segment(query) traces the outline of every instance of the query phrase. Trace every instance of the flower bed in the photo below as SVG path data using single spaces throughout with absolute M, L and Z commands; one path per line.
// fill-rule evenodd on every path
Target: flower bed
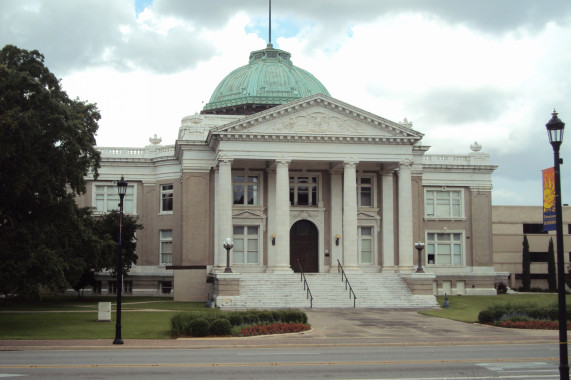
M 557 330 L 559 327 L 559 323 L 556 321 L 532 320 L 526 321 L 512 321 L 506 320 L 504 321 L 499 321 L 495 323 L 496 326 L 508 328 L 531 329 Z M 571 323 L 567 322 L 567 329 L 571 328 Z
M 245 327 L 240 330 L 240 335 L 245 337 L 249 336 L 264 335 L 276 334 L 293 333 L 305 331 L 310 329 L 310 325 L 299 323 L 272 323 L 274 324 L 257 325 Z
M 282 310 L 251 310 L 224 312 L 225 311 L 179 313 L 171 318 L 171 337 L 193 336 L 197 337 L 233 335 L 234 336 L 246 336 L 276 334 L 305 331 L 311 328 L 307 323 L 307 316 L 303 311 L 292 309 L 284 309 Z

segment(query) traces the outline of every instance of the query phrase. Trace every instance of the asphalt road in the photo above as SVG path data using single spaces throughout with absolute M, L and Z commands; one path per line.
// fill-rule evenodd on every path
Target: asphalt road
M 48 379 L 105 379 L 109 378 L 132 379 L 273 379 L 457 379 L 558 379 L 558 350 L 555 344 L 522 344 L 489 344 L 454 346 L 430 345 L 347 347 L 248 348 L 196 349 L 137 349 L 41 350 L 4 351 L 0 353 L 0 378 L 21 377 Z

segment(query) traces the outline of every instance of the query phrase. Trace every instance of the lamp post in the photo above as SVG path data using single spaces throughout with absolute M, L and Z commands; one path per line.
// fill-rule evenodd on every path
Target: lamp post
M 564 124 L 557 116 L 557 112 L 554 110 L 551 118 L 546 125 L 549 140 L 554 152 L 555 195 L 556 227 L 557 267 L 558 284 L 559 340 L 560 366 L 559 364 L 560 379 L 569 380 L 568 352 L 567 335 L 567 323 L 566 310 L 565 287 L 564 256 L 563 251 L 563 233 L 561 199 L 560 168 L 562 161 L 559 155 L 560 149 L 563 140 Z
M 232 239 L 229 237 L 227 237 L 224 242 L 223 247 L 226 249 L 227 253 L 226 267 L 224 271 L 224 273 L 233 273 L 231 268 L 230 265 L 230 251 L 233 247 L 234 245 Z
M 122 230 L 123 208 L 123 202 L 127 189 L 128 182 L 127 184 L 123 176 L 117 183 L 118 192 L 120 200 L 119 205 L 120 210 L 119 217 L 119 226 L 118 253 L 116 273 L 117 308 L 116 325 L 115 338 L 112 344 L 122 344 L 124 343 L 121 336 L 121 303 L 122 281 L 123 258 L 122 249 Z
M 424 270 L 422 269 L 421 260 L 421 253 L 425 246 L 424 242 L 416 242 L 414 246 L 418 251 L 418 266 L 415 272 L 416 273 L 424 273 Z

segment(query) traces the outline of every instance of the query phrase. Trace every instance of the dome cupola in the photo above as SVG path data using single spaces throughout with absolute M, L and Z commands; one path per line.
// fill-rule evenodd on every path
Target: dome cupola
M 321 93 L 329 96 L 327 89 L 310 73 L 291 64 L 291 53 L 278 49 L 274 49 L 271 43 L 264 49 L 250 52 L 249 63 L 236 69 L 226 76 L 218 85 L 201 113 L 210 114 L 249 115 L 282 104 L 290 102 L 296 99 L 303 98 L 314 94 Z

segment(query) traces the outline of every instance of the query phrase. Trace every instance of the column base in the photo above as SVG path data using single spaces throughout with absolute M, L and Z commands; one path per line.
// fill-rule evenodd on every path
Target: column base
M 276 274 L 293 273 L 293 272 L 292 268 L 288 265 L 286 266 L 276 266 L 268 267 L 266 271 L 266 273 Z
M 360 267 L 358 266 L 343 266 L 343 269 L 345 273 L 361 273 L 362 271 Z
M 410 266 L 398 266 L 397 269 L 397 273 L 413 273 L 416 269 L 416 267 Z
M 226 267 L 224 266 L 213 266 L 210 273 L 216 274 L 223 273 L 224 273 Z

